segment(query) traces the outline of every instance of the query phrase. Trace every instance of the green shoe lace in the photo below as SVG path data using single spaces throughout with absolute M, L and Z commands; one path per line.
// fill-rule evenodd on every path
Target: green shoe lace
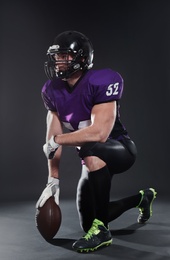
M 95 219 L 91 227 L 87 233 L 81 238 L 75 242 L 74 242 L 72 246 L 74 250 L 81 253 L 85 252 L 86 253 L 91 252 L 98 249 L 100 247 L 107 246 L 111 245 L 112 241 L 112 237 L 110 231 L 105 227 L 103 222 L 97 219 Z
M 98 228 L 98 226 L 104 226 L 103 222 L 102 222 L 97 219 L 96 218 L 93 222 L 93 224 L 91 228 L 89 229 L 88 233 L 84 236 L 83 237 L 84 239 L 88 240 L 94 235 L 96 235 L 101 232 L 100 231 Z

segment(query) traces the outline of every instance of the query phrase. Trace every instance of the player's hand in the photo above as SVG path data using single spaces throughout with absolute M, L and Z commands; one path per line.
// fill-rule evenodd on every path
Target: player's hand
M 45 189 L 43 191 L 36 204 L 36 208 L 38 209 L 38 208 L 43 206 L 46 201 L 47 201 L 49 197 L 54 196 L 56 204 L 59 205 L 59 195 L 60 191 L 59 184 L 59 179 L 58 179 L 51 177 L 50 177 Z
M 53 158 L 55 153 L 60 145 L 55 142 L 54 139 L 55 136 L 52 136 L 48 141 L 47 143 L 43 145 L 43 150 L 47 158 L 47 159 L 51 159 Z

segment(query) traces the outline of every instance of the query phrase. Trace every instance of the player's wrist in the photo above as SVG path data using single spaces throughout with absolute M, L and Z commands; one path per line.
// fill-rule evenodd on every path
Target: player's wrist
M 54 136 L 52 136 L 49 141 L 50 144 L 52 148 L 56 149 L 61 145 L 59 144 L 55 141 L 55 139 L 56 135 Z
M 55 178 L 55 177 L 48 176 L 48 184 L 51 183 L 56 184 L 54 185 L 59 185 L 59 178 Z

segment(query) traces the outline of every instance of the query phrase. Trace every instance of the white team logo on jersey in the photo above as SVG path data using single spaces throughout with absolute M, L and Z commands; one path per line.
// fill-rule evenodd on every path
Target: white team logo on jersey
M 83 121 L 80 121 L 78 125 L 78 129 L 82 129 L 90 125 L 91 124 L 91 120 L 87 120 Z M 75 129 L 74 129 L 72 125 L 68 122 L 62 122 L 66 128 L 73 131 L 73 130 L 77 130 Z

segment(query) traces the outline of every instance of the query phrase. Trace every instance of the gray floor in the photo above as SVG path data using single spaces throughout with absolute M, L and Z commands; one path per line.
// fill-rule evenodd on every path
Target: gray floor
M 147 224 L 143 225 L 137 224 L 136 220 L 138 213 L 138 209 L 132 209 L 125 213 L 109 225 L 113 236 L 113 244 L 107 248 L 103 248 L 95 252 L 87 254 L 83 254 L 77 253 L 72 250 L 72 243 L 83 235 L 79 225 L 77 213 L 75 206 L 75 202 L 71 200 L 64 200 L 59 203 L 62 211 L 62 224 L 52 243 L 48 243 L 42 238 L 35 225 L 34 217 L 35 213 L 35 202 L 29 202 L 1 204 L 0 213 L 0 260 L 34 260 L 38 259 L 43 260 L 68 259 L 120 259 L 125 260 L 132 259 L 159 260 L 157 259 L 170 260 L 170 219 L 169 221 L 170 211 L 169 203 L 163 200 L 157 199 L 154 204 L 153 207 L 154 214 Z

